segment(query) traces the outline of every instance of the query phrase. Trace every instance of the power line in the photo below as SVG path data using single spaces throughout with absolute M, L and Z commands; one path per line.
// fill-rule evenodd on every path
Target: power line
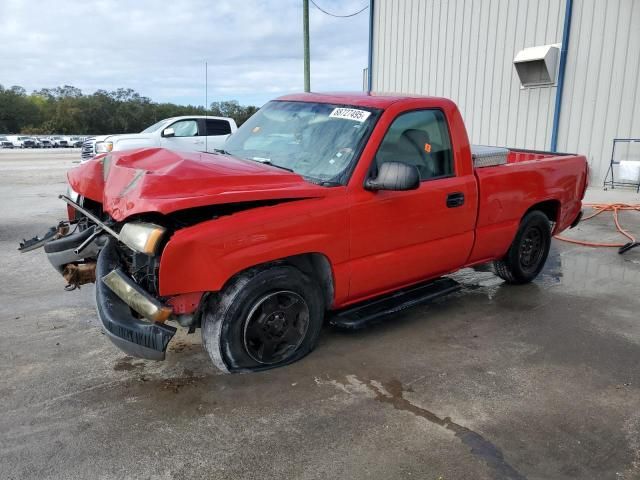
M 359 10 L 354 13 L 345 15 L 339 15 L 331 13 L 320 7 L 314 0 L 310 0 L 310 1 L 317 9 L 326 14 L 333 17 L 340 18 L 346 18 L 355 16 L 361 13 L 366 10 L 370 6 L 368 5 L 364 6 L 363 8 Z

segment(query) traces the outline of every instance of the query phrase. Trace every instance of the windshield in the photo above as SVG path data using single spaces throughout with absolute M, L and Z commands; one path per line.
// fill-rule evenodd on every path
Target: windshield
M 148 127 L 141 132 L 139 133 L 150 133 L 154 132 L 158 130 L 166 123 L 168 119 L 164 119 Z
M 241 126 L 225 143 L 226 152 L 241 158 L 270 164 L 291 170 L 309 179 L 324 182 L 344 184 L 379 114 L 378 110 L 319 103 L 276 101 L 267 104 Z

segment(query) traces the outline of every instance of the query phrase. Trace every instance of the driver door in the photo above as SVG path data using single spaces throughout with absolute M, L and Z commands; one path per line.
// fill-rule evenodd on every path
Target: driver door
M 421 181 L 419 189 L 404 191 L 368 191 L 363 188 L 354 196 L 350 211 L 351 225 L 350 237 L 351 275 L 349 301 L 356 301 L 438 276 L 457 269 L 465 264 L 473 246 L 477 204 L 476 180 L 473 175 L 456 176 L 454 152 L 451 145 L 446 118 L 442 110 L 428 109 L 401 113 L 391 124 L 376 154 L 370 175 L 376 177 L 378 165 L 388 160 L 414 165 L 420 173 Z
M 199 128 L 197 119 L 183 119 L 175 122 L 163 129 L 160 144 L 161 147 L 180 151 L 204 151 L 204 137 L 199 135 Z

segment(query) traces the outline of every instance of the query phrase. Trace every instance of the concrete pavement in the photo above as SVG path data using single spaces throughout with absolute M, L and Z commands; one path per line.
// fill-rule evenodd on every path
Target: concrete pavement
M 497 479 L 640 479 L 640 248 L 621 256 L 611 249 L 590 249 L 555 241 L 546 269 L 534 284 L 510 287 L 490 273 L 467 270 L 455 275 L 465 286 L 464 290 L 429 306 L 413 308 L 376 327 L 351 334 L 325 328 L 318 350 L 292 366 L 257 374 L 221 375 L 211 365 L 198 337 L 181 331 L 170 345 L 166 362 L 158 363 L 126 357 L 100 331 L 93 304 L 93 285 L 74 292 L 63 291 L 64 280 L 48 265 L 43 250 L 20 255 L 16 250 L 19 239 L 43 232 L 65 214 L 64 204 L 55 198 L 65 187 L 65 172 L 79 156 L 52 152 L 0 153 L 0 328 L 0 479 L 346 478 Z M 581 225 L 569 235 L 602 240 L 616 238 L 608 218 L 602 217 Z M 640 218 L 624 213 L 622 222 L 640 235 Z

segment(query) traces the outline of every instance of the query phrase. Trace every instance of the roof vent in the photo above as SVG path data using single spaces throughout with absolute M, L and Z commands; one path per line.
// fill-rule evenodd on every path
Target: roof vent
M 521 82 L 522 88 L 555 84 L 557 67 L 559 56 L 560 44 L 555 44 L 526 48 L 519 51 L 513 61 L 515 67 Z

